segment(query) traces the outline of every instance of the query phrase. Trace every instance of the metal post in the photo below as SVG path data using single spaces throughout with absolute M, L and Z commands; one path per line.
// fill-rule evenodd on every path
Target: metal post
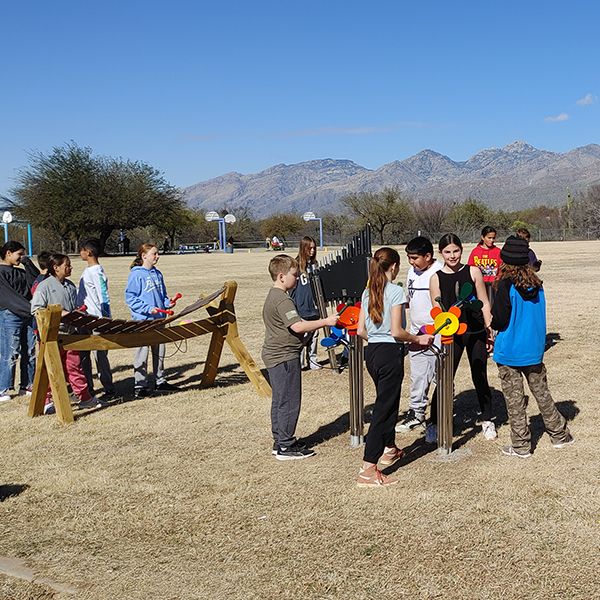
M 454 373 L 454 342 L 447 344 L 443 344 L 442 348 L 437 357 L 437 386 L 438 392 L 437 396 L 438 410 L 438 434 L 437 438 L 438 448 L 438 454 L 443 455 L 449 455 L 452 451 L 453 429 L 453 411 L 454 389 L 453 381 Z
M 27 223 L 27 227 L 28 247 L 28 256 L 32 256 L 33 254 L 32 233 L 32 228 L 30 223 Z
M 350 443 L 351 447 L 358 447 L 363 443 L 364 439 L 363 431 L 364 427 L 363 418 L 363 406 L 364 402 L 363 391 L 363 341 L 361 337 L 357 335 L 350 335 L 348 347 L 349 353 L 349 371 L 350 393 Z
M 7 243 L 9 241 L 8 236 L 8 224 L 6 223 L 4 223 L 4 231 L 5 243 Z
M 319 228 L 320 244 L 319 249 L 323 250 L 323 227 L 322 218 L 318 218 L 317 220 L 319 221 Z
M 325 318 L 327 315 L 327 310 L 326 301 L 324 296 L 322 283 L 319 275 L 313 272 L 309 273 L 309 277 L 313 285 L 312 288 L 314 293 L 316 305 L 319 312 L 320 318 Z M 334 348 L 328 348 L 327 350 L 331 368 L 337 370 L 339 367 L 336 355 Z M 330 335 L 331 330 L 328 326 L 324 328 L 326 336 Z

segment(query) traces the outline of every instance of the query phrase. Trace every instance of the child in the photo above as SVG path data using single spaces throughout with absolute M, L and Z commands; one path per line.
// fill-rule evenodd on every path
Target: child
M 431 241 L 424 237 L 417 237 L 409 241 L 405 249 L 411 267 L 407 276 L 408 305 L 410 317 L 410 333 L 417 336 L 422 326 L 433 323 L 430 313 L 432 304 L 429 292 L 429 285 L 432 275 L 441 268 L 442 264 L 434 259 L 434 253 Z M 396 427 L 396 432 L 405 432 L 418 428 L 425 430 L 429 388 L 431 383 L 435 380 L 436 356 L 427 346 L 420 346 L 416 344 L 409 344 L 411 383 L 409 410 L 404 418 Z
M 529 246 L 527 240 L 510 235 L 502 249 L 503 264 L 496 286 L 496 298 L 492 311 L 492 328 L 499 331 L 496 337 L 493 357 L 498 366 L 502 389 L 506 402 L 511 432 L 511 445 L 502 447 L 503 454 L 521 458 L 531 457 L 531 436 L 527 419 L 523 380 L 524 376 L 537 403 L 547 432 L 550 436 L 554 448 L 562 448 L 574 443 L 564 418 L 558 411 L 548 389 L 545 366 L 543 362 L 546 332 L 546 311 L 545 296 L 541 281 L 529 265 Z
M 470 266 L 475 266 L 479 268 L 483 276 L 483 280 L 485 284 L 490 304 L 493 302 L 493 298 L 494 290 L 492 285 L 496 278 L 501 264 L 500 249 L 495 244 L 497 233 L 493 227 L 489 226 L 485 226 L 481 232 L 481 237 L 479 243 L 471 252 L 467 264 Z
M 160 313 L 159 309 L 164 310 L 170 308 L 173 304 L 167 294 L 162 274 L 155 266 L 159 259 L 159 252 L 156 244 L 144 243 L 139 248 L 137 255 L 131 266 L 131 270 L 125 292 L 125 300 L 130 309 L 133 320 L 143 320 L 164 318 L 164 313 Z M 147 370 L 149 347 L 139 347 L 136 352 L 134 360 L 134 392 L 135 398 L 147 397 L 151 393 Z M 164 392 L 177 391 L 176 387 L 168 383 L 164 377 L 164 366 L 165 344 L 151 346 L 154 377 L 156 391 Z
M 51 253 L 51 252 L 45 250 L 40 252 L 37 256 L 37 260 L 39 267 L 39 274 L 34 280 L 31 286 L 31 292 L 33 296 L 33 294 L 41 282 L 48 277 L 48 263 Z
M 100 244 L 97 239 L 92 238 L 80 244 L 80 258 L 88 264 L 84 270 L 80 279 L 77 300 L 78 306 L 85 305 L 88 314 L 99 317 L 111 318 L 110 301 L 108 291 L 108 280 L 103 268 L 99 263 Z M 110 364 L 108 358 L 108 351 L 99 350 L 94 352 L 95 362 L 106 397 L 113 397 L 115 392 Z M 91 356 L 91 351 L 81 351 L 80 355 L 82 367 L 91 393 L 94 393 Z
M 529 246 L 528 258 L 529 264 L 535 272 L 539 272 L 542 264 L 542 261 L 538 259 L 534 251 Z M 519 228 L 516 232 L 517 236 L 527 241 L 529 245 L 530 239 L 530 232 L 525 228 Z
M 298 266 L 299 277 L 296 286 L 290 292 L 290 296 L 294 302 L 298 313 L 302 319 L 307 321 L 319 319 L 319 313 L 317 308 L 309 275 L 318 264 L 316 258 L 316 242 L 312 237 L 306 236 L 300 241 L 299 253 L 296 259 Z M 304 347 L 301 357 L 301 367 L 316 370 L 322 368 L 317 359 L 318 337 L 318 331 L 311 331 L 304 336 Z
M 33 322 L 30 311 L 31 285 L 35 277 L 39 272 L 25 255 L 25 248 L 18 241 L 9 241 L 0 248 L 0 403 L 10 400 L 9 389 L 13 387 L 15 369 L 20 356 L 20 394 L 30 395 L 36 366 L 35 353 L 35 337 L 33 329 Z M 21 263 L 25 268 L 20 269 Z
M 491 394 L 487 377 L 487 364 L 488 348 L 491 344 L 491 330 L 489 326 L 491 320 L 490 307 L 481 272 L 478 267 L 461 264 L 462 250 L 462 243 L 456 234 L 446 234 L 439 240 L 439 248 L 445 265 L 430 278 L 430 294 L 433 304 L 448 309 L 456 302 L 458 294 L 465 282 L 471 283 L 478 300 L 482 302 L 482 310 L 476 312 L 467 306 L 462 307 L 460 321 L 467 323 L 468 328 L 466 334 L 454 336 L 454 373 L 458 368 L 463 351 L 466 349 L 471 371 L 471 376 L 477 393 L 481 414 L 483 435 L 486 440 L 493 440 L 497 438 L 495 426 L 492 421 L 491 404 Z M 433 394 L 431 408 L 431 421 L 426 430 L 426 441 L 433 444 L 437 437 L 437 390 Z
M 49 256 L 48 263 L 48 277 L 38 285 L 31 301 L 31 314 L 35 315 L 36 311 L 52 304 L 60 304 L 63 309 L 63 315 L 73 311 L 77 308 L 77 291 L 75 285 L 68 279 L 72 271 L 70 259 L 65 255 L 56 253 Z M 94 397 L 88 387 L 86 378 L 81 367 L 79 352 L 71 350 L 61 350 L 60 353 L 65 373 L 73 391 L 79 400 L 78 407 L 82 409 L 105 407 L 107 403 Z M 51 400 L 51 394 L 49 389 L 43 414 L 50 414 L 55 411 Z
M 394 428 L 398 413 L 401 388 L 404 372 L 404 341 L 428 347 L 433 341 L 433 335 L 412 335 L 403 328 L 405 297 L 402 287 L 392 284 L 399 272 L 400 256 L 393 248 L 384 247 L 377 250 L 370 262 L 368 288 L 363 292 L 357 334 L 369 342 L 364 351 L 367 369 L 375 384 L 377 394 L 369 430 L 367 435 L 363 461 L 357 480 L 358 487 L 377 487 L 395 484 L 399 481 L 384 475 L 377 467 L 378 461 L 383 466 L 391 465 L 403 456 L 403 451 L 396 446 Z
M 326 326 L 335 326 L 338 317 L 334 315 L 321 319 L 306 321 L 300 317 L 288 292 L 296 286 L 298 266 L 294 258 L 281 253 L 270 260 L 269 272 L 274 283 L 265 300 L 262 314 L 265 327 L 265 337 L 262 353 L 262 359 L 268 371 L 272 391 L 271 424 L 274 443 L 272 452 L 278 460 L 295 460 L 308 458 L 314 455 L 314 451 L 299 444 L 295 436 L 295 432 L 301 405 L 301 376 L 300 357 L 303 347 L 302 341 L 304 334 Z

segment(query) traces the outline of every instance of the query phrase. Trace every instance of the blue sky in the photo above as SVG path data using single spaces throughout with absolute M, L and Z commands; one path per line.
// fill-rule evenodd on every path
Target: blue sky
M 0 43 L 0 194 L 8 194 L 18 169 L 27 164 L 29 151 L 46 151 L 71 140 L 100 154 L 143 160 L 161 170 L 172 184 L 186 186 L 233 170 L 249 174 L 279 163 L 293 163 L 320 158 L 347 158 L 371 169 L 429 148 L 461 161 L 483 148 L 503 146 L 517 139 L 557 152 L 599 141 L 600 51 L 596 42 L 600 5 L 590 2 L 528 2 L 344 0 L 196 2 L 23 0 L 3 4 Z

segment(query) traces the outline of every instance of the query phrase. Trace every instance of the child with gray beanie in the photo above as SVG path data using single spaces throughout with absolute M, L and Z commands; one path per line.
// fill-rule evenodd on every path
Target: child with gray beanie
M 546 312 L 545 295 L 541 281 L 529 264 L 529 245 L 527 240 L 511 235 L 506 241 L 501 251 L 502 264 L 498 278 L 494 284 L 496 288 L 491 327 L 498 332 L 495 340 L 493 358 L 498 366 L 502 389 L 506 402 L 511 432 L 511 445 L 502 447 L 503 454 L 514 457 L 527 458 L 531 456 L 531 435 L 528 424 L 523 380 L 524 376 L 533 395 L 537 401 L 544 424 L 554 448 L 560 449 L 575 443 L 564 418 L 557 409 L 548 389 L 546 370 L 543 360 L 546 334 Z

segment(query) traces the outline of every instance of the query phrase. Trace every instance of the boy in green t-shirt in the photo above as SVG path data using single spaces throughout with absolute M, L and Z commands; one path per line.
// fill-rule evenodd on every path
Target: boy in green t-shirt
M 281 253 L 270 260 L 269 272 L 274 283 L 265 300 L 262 314 L 265 327 L 265 339 L 262 352 L 263 361 L 267 369 L 272 390 L 271 422 L 274 442 L 273 453 L 278 460 L 295 460 L 307 458 L 314 455 L 314 451 L 299 444 L 295 436 L 295 432 L 301 405 L 301 372 L 300 357 L 303 346 L 302 341 L 304 334 L 326 326 L 334 326 L 337 321 L 337 314 L 322 319 L 305 321 L 298 314 L 288 291 L 295 287 L 297 281 L 298 265 L 294 258 Z

